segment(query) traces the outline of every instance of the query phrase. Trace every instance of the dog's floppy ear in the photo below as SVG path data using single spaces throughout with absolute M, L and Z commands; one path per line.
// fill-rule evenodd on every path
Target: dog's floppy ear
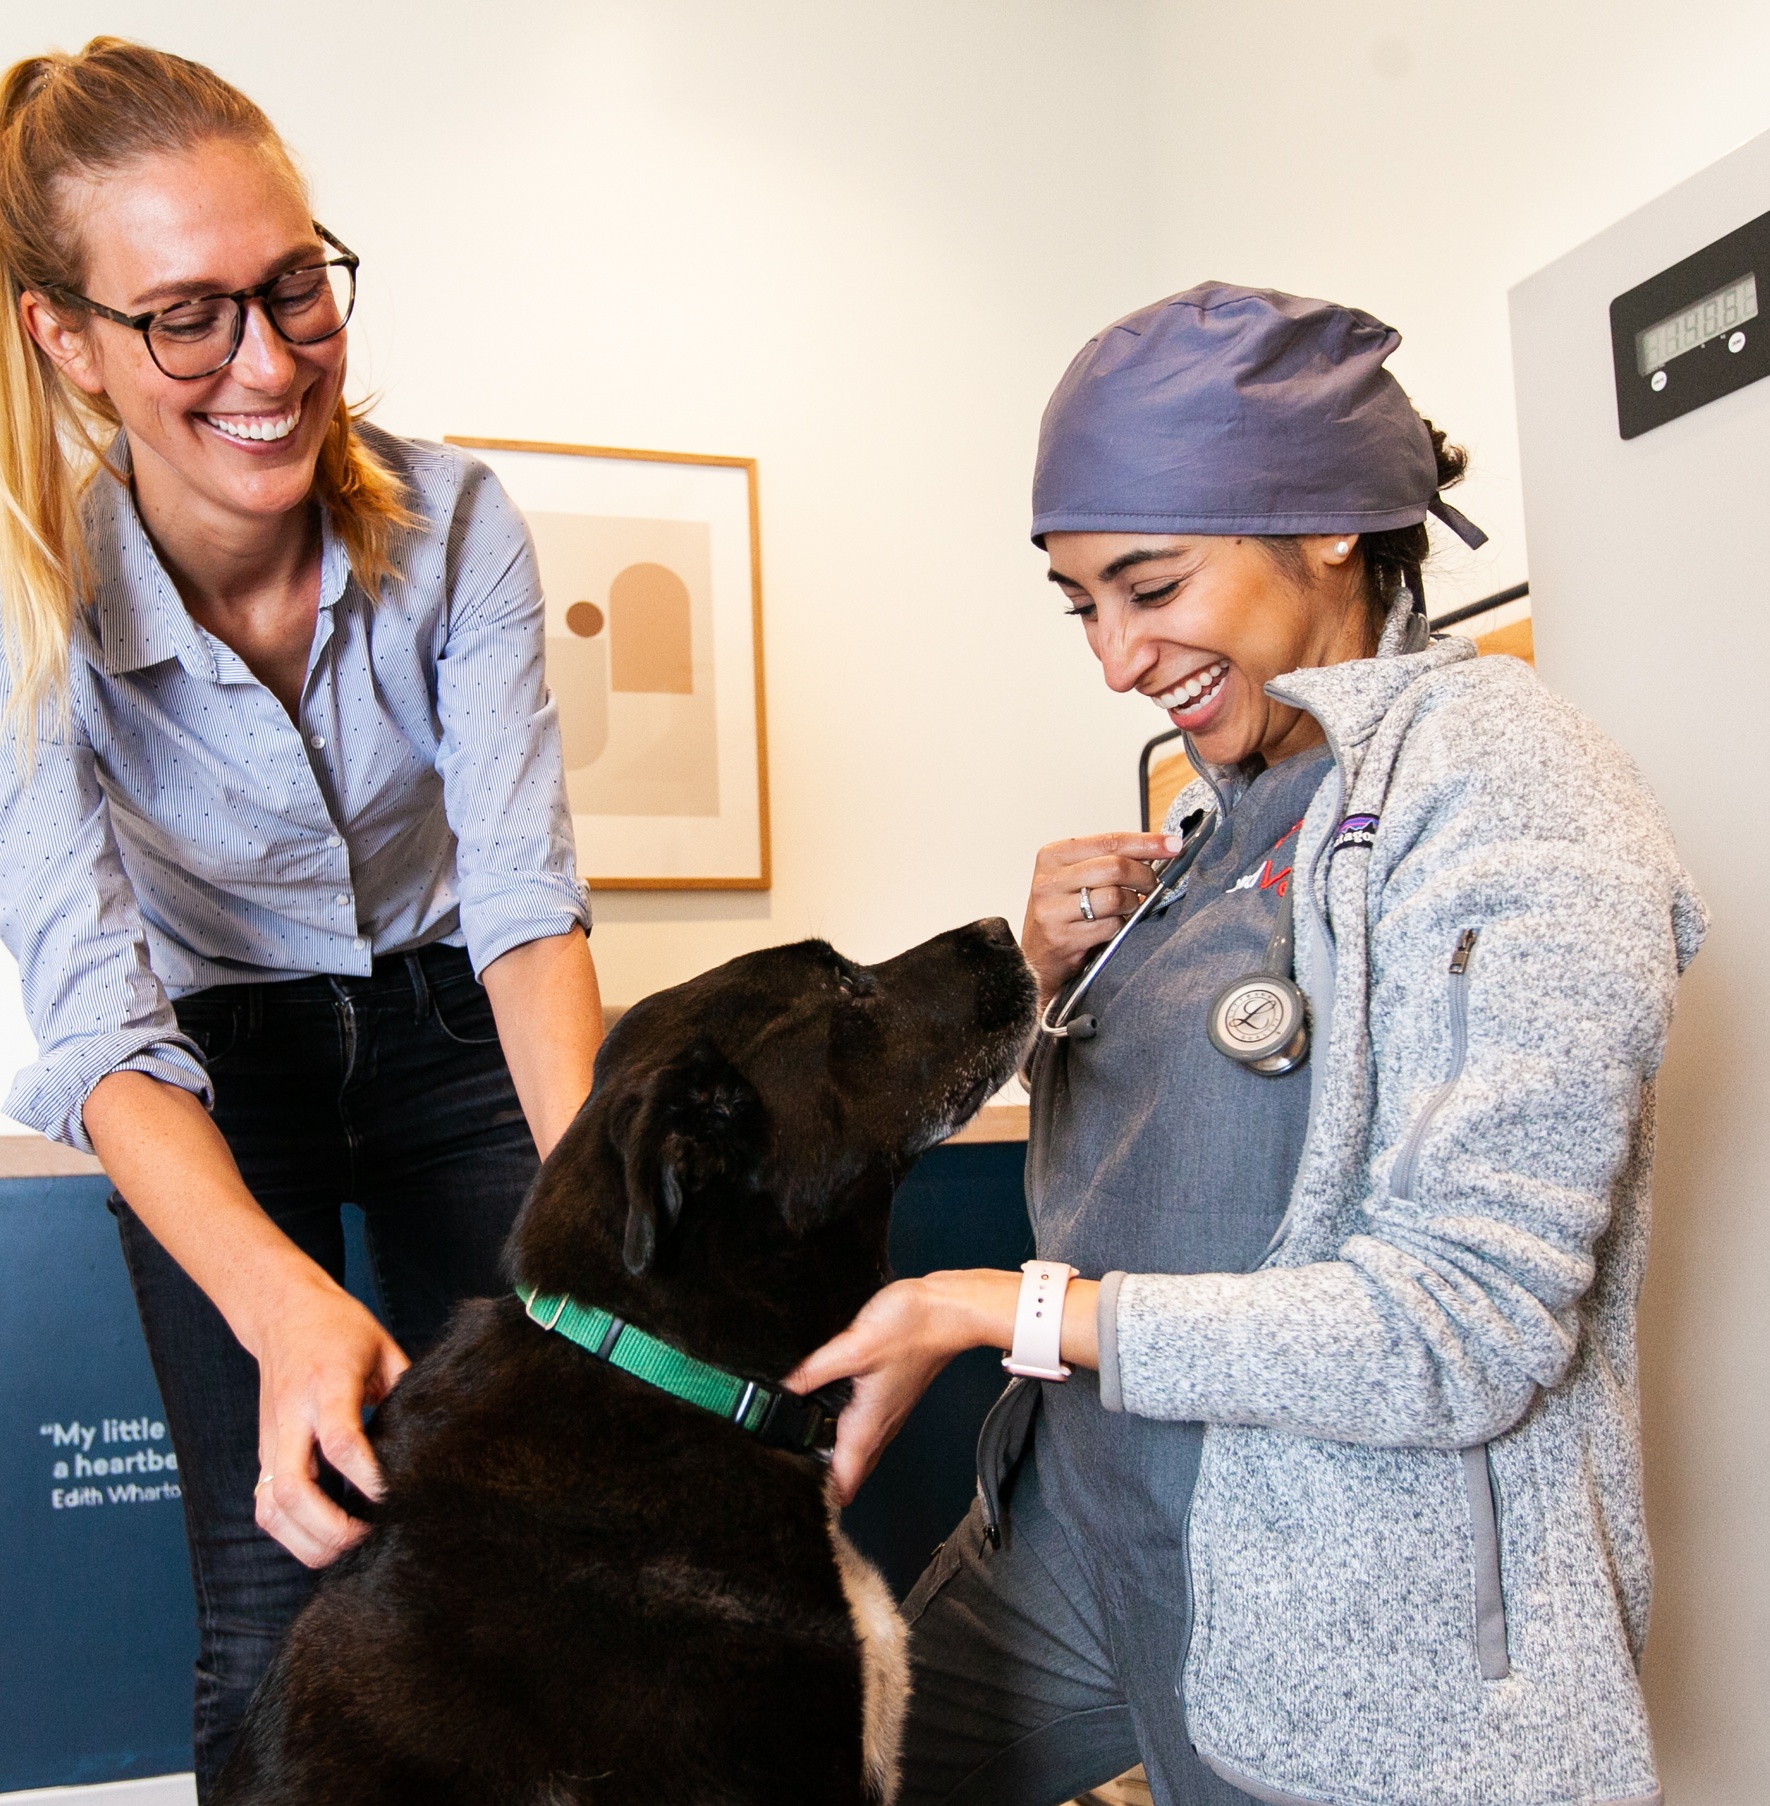
M 703 1042 L 652 1074 L 643 1085 L 627 1123 L 622 1150 L 627 1208 L 622 1257 L 627 1272 L 636 1277 L 652 1269 L 664 1242 L 681 1217 L 685 1199 L 711 1180 L 734 1177 L 753 1160 L 761 1127 L 762 1105 L 748 1081 L 711 1044 Z
M 623 1264 L 630 1275 L 638 1276 L 649 1270 L 655 1260 L 660 1233 L 674 1227 L 681 1213 L 687 1149 L 680 1135 L 669 1134 L 660 1138 L 636 1135 L 628 1144 L 625 1161 L 626 1190 L 628 1206 L 622 1253 Z

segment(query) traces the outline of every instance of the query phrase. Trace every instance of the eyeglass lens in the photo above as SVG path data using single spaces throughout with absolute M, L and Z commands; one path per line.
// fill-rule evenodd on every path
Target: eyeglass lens
M 212 373 L 231 361 L 242 333 L 242 304 L 226 296 L 196 300 L 170 308 L 156 318 L 148 330 L 149 347 L 156 363 L 168 375 L 188 378 Z M 263 298 L 263 304 L 279 334 L 293 344 L 312 344 L 337 334 L 349 319 L 354 297 L 354 274 L 347 266 L 335 264 L 291 270 Z

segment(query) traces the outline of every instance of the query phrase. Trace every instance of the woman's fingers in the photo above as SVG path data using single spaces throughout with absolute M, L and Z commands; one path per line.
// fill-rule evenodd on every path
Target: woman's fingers
M 966 1342 L 955 1338 L 952 1316 L 933 1308 L 923 1281 L 898 1281 L 874 1295 L 849 1327 L 804 1360 L 782 1383 L 801 1394 L 843 1379 L 852 1380 L 852 1396 L 840 1415 L 831 1467 L 832 1482 L 843 1504 L 851 1500 L 883 1451 L 940 1370 Z
M 798 1366 L 784 1377 L 782 1385 L 789 1390 L 801 1394 L 810 1393 L 866 1370 L 874 1358 L 876 1338 L 852 1325 L 804 1359 Z
M 318 1568 L 329 1564 L 367 1533 L 368 1526 L 348 1514 L 319 1488 L 315 1438 L 310 1427 L 297 1421 L 279 1432 L 255 1493 L 255 1516 L 259 1526 L 306 1566 Z
M 1157 833 L 1115 832 L 1079 837 L 1051 843 L 1040 849 L 1035 860 L 1035 876 L 1058 871 L 1101 858 L 1122 858 L 1146 864 L 1168 858 L 1181 846 L 1180 837 Z
M 844 1379 L 854 1379 L 888 1364 L 906 1353 L 923 1360 L 931 1350 L 924 1346 L 939 1327 L 931 1321 L 921 1281 L 910 1279 L 889 1284 L 871 1297 L 848 1327 L 809 1355 L 781 1382 L 794 1392 L 805 1393 Z
M 362 1424 L 362 1412 L 382 1400 L 408 1364 L 403 1354 L 374 1318 L 345 1292 L 321 1287 L 291 1302 L 274 1341 L 261 1352 L 260 1446 L 263 1470 L 254 1499 L 258 1525 L 308 1566 L 324 1566 L 365 1535 L 368 1527 L 344 1511 L 318 1485 L 320 1457 L 368 1497 L 379 1498 L 383 1488 L 380 1470 Z
M 850 1503 L 931 1382 L 937 1369 L 924 1375 L 901 1367 L 864 1375 L 855 1381 L 853 1395 L 837 1421 L 837 1439 L 830 1463 L 831 1479 L 840 1504 Z
M 1048 1000 L 1077 972 L 1093 949 L 1108 941 L 1156 883 L 1154 864 L 1172 856 L 1180 844 L 1178 836 L 1110 834 L 1054 843 L 1039 852 L 1022 938 L 1022 949 L 1038 980 L 1041 998 Z
M 1128 915 L 1134 911 L 1153 885 L 1153 881 L 1146 873 L 1140 889 L 1131 882 L 1112 884 L 1096 884 L 1080 886 L 1059 898 L 1058 902 L 1068 901 L 1073 904 L 1075 919 L 1084 923 Z M 1085 889 L 1087 893 L 1085 902 L 1082 893 Z
M 1155 882 L 1155 864 L 1118 855 L 1106 855 L 1065 866 L 1035 877 L 1034 892 L 1056 897 L 1067 897 L 1074 903 L 1081 888 L 1099 889 L 1118 889 L 1128 893 L 1146 894 Z

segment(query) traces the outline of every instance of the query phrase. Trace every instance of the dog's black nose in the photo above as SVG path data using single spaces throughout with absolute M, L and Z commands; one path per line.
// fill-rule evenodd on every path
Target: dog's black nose
M 1009 923 L 1002 917 L 980 919 L 974 926 L 986 939 L 1000 946 L 1015 947 L 1017 943 Z

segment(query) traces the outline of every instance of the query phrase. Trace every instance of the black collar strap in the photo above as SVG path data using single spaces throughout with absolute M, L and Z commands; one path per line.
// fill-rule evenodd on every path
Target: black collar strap
M 723 1418 L 768 1445 L 828 1462 L 834 1443 L 838 1406 L 818 1395 L 803 1396 L 743 1378 L 686 1353 L 598 1307 L 585 1306 L 569 1296 L 544 1294 L 519 1285 L 516 1290 L 530 1318 L 542 1328 L 557 1333 L 597 1358 L 643 1382 Z

